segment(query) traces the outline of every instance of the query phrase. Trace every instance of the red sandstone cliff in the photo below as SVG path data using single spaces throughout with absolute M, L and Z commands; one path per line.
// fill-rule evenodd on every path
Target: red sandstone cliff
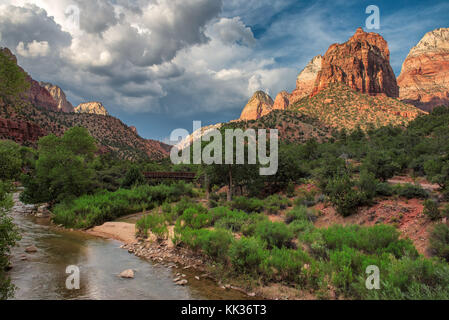
M 411 50 L 404 63 L 402 69 L 401 74 L 398 78 L 398 83 L 400 87 L 400 99 L 412 104 L 424 110 L 429 111 L 437 106 L 444 105 L 449 105 L 449 28 L 440 28 L 426 34 L 418 44 Z
M 323 58 L 321 70 L 319 71 L 312 94 L 312 97 L 323 90 L 331 83 L 343 83 L 347 85 L 351 88 L 362 93 L 373 95 L 383 94 L 395 98 L 399 96 L 399 90 L 394 73 L 389 63 L 390 55 L 387 42 L 378 34 L 364 32 L 362 28 L 359 28 L 354 35 L 346 42 L 342 44 L 335 44 L 331 45 Z

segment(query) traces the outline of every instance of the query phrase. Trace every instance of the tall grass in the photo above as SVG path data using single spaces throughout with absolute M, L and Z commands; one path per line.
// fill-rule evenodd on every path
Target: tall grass
M 107 221 L 110 221 L 122 216 L 150 209 L 165 202 L 172 202 L 177 201 L 183 196 L 194 196 L 193 186 L 185 183 L 177 183 L 169 186 L 165 185 L 149 186 L 147 185 L 136 187 L 132 189 L 120 189 L 114 192 L 105 191 L 92 195 L 85 195 L 69 203 L 57 205 L 54 209 L 53 221 L 57 224 L 61 224 L 66 227 L 75 228 L 86 228 L 102 224 Z

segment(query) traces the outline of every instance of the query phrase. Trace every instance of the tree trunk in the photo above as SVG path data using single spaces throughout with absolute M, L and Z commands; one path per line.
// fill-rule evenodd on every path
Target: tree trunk
M 229 181 L 227 197 L 227 201 L 230 202 L 232 201 L 233 190 L 232 173 L 231 167 L 229 167 Z
M 210 197 L 210 192 L 209 177 L 207 173 L 206 172 L 204 179 L 206 195 L 206 200 L 209 201 Z

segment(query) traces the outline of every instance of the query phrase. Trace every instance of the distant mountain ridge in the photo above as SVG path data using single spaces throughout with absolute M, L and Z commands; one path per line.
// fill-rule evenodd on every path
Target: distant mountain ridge
M 139 136 L 136 130 L 129 127 L 118 119 L 108 115 L 107 111 L 99 101 L 80 105 L 77 109 L 73 107 L 60 87 L 49 83 L 38 82 L 33 79 L 21 68 L 30 83 L 30 88 L 23 96 L 25 105 L 19 109 L 9 105 L 0 105 L 0 139 L 9 139 L 25 145 L 34 145 L 41 136 L 52 133 L 60 136 L 68 129 L 75 126 L 85 127 L 98 142 L 101 150 L 107 152 L 112 152 L 122 159 L 134 160 L 151 159 L 161 159 L 168 156 L 171 147 L 159 141 L 145 139 Z M 17 63 L 17 59 L 8 48 L 4 48 L 0 50 Z

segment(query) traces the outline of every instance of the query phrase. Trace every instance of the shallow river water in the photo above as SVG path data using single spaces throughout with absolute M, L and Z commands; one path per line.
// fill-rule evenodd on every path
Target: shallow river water
M 242 293 L 235 291 L 228 291 L 220 289 L 217 284 L 209 280 L 195 280 L 193 271 L 171 269 L 165 266 L 157 265 L 135 256 L 120 248 L 121 242 L 101 239 L 79 232 L 61 231 L 50 226 L 47 220 L 12 211 L 12 215 L 15 222 L 20 228 L 22 238 L 17 247 L 12 250 L 12 269 L 9 273 L 13 282 L 17 288 L 14 299 L 49 299 L 53 300 L 70 299 L 107 299 L 118 300 L 122 299 L 139 300 L 180 299 L 184 300 L 203 299 L 247 299 Z M 66 268 L 71 265 L 77 266 L 80 271 L 80 290 L 67 290 L 66 285 L 66 278 L 71 275 L 66 273 Z M 174 274 L 178 272 L 185 273 L 190 283 L 186 286 L 178 286 L 173 283 Z M 121 279 L 117 275 L 128 269 L 135 270 L 135 279 Z M 38 248 L 37 253 L 26 253 L 25 248 L 32 245 Z

